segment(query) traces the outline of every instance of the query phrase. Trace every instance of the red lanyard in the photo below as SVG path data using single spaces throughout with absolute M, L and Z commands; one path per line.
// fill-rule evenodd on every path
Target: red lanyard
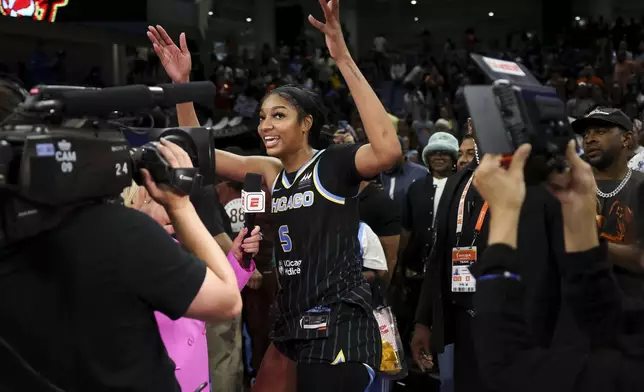
M 456 239 L 457 237 L 456 247 L 458 247 L 462 232 L 464 220 L 464 216 L 465 200 L 468 192 L 473 180 L 473 175 L 468 181 L 464 189 L 459 202 L 457 214 Z M 485 220 L 488 209 L 488 204 L 489 203 L 485 202 L 482 207 L 480 212 L 475 226 L 473 238 L 472 245 L 473 246 L 477 239 L 482 227 Z

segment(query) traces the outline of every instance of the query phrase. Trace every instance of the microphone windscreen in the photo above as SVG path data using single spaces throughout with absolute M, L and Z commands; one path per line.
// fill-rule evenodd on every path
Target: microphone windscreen
M 262 183 L 262 175 L 254 173 L 247 173 L 245 177 L 243 190 L 247 192 L 260 192 Z
M 195 102 L 210 107 L 214 106 L 214 100 L 216 93 L 216 87 L 211 81 L 203 81 L 201 82 L 195 82 L 175 84 L 162 84 L 157 86 L 164 90 L 164 96 L 159 105 L 169 107 L 182 103 Z
M 107 115 L 114 111 L 125 112 L 138 112 L 155 107 L 153 96 L 148 87 L 141 85 L 128 86 L 107 88 L 99 90 L 82 90 L 65 92 L 61 94 L 64 107 L 63 111 L 68 116 L 76 117 L 93 116 L 102 116 Z

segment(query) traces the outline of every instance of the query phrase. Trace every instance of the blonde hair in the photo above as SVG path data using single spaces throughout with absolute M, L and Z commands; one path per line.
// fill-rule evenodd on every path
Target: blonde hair
M 134 207 L 134 204 L 137 196 L 139 192 L 140 187 L 141 186 L 137 185 L 133 180 L 131 186 L 125 188 L 121 194 L 125 206 L 130 208 Z

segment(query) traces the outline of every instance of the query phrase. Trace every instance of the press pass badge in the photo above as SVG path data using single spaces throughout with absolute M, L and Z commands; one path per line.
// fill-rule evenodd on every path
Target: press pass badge
M 464 208 L 466 195 L 472 183 L 474 176 L 471 176 L 465 187 L 460 199 L 457 212 L 456 243 L 452 251 L 452 292 L 476 292 L 476 281 L 468 268 L 477 261 L 477 248 L 475 244 L 477 240 L 488 212 L 489 206 L 487 202 L 483 204 L 474 228 L 473 239 L 470 247 L 459 247 L 464 221 Z
M 467 247 L 453 248 L 452 253 L 452 292 L 476 292 L 476 281 L 470 271 L 469 267 L 477 261 L 477 246 Z

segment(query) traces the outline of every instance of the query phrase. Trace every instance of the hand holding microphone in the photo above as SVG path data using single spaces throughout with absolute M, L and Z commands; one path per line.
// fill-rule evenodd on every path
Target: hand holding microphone
M 264 193 L 261 189 L 262 177 L 260 174 L 252 173 L 248 173 L 245 178 L 242 193 L 242 205 L 244 213 L 245 228 L 242 231 L 245 235 L 246 240 L 255 233 L 258 234 L 261 241 L 261 234 L 258 227 L 254 226 L 256 214 L 265 212 L 266 197 Z M 242 267 L 246 269 L 249 268 L 253 254 L 249 253 L 245 250 L 243 257 Z
M 258 253 L 260 244 L 262 237 L 259 226 L 255 226 L 255 228 L 249 233 L 246 227 L 243 228 L 234 240 L 231 251 L 236 259 L 242 263 L 247 254 L 251 258 Z M 246 264 L 241 266 L 247 268 Z

